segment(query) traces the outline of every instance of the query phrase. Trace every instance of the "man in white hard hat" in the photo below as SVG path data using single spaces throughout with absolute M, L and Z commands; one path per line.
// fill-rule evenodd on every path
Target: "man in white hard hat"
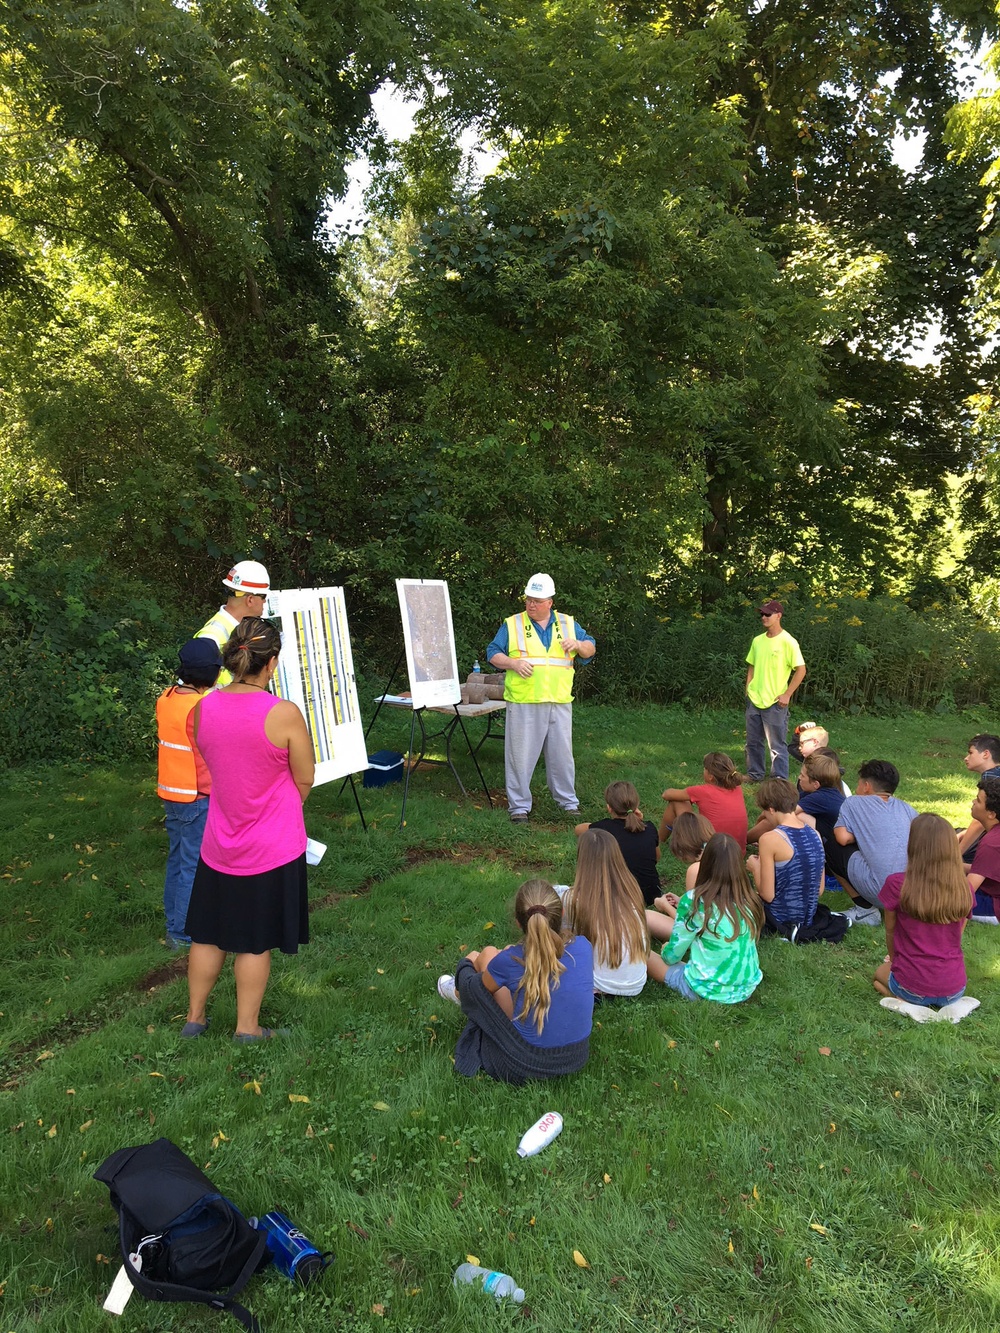
M 214 640 L 222 651 L 239 621 L 249 616 L 262 616 L 270 585 L 269 574 L 264 565 L 254 560 L 244 560 L 236 563 L 229 571 L 223 581 L 224 586 L 231 590 L 227 600 L 196 634 L 195 638 L 209 638 Z M 218 683 L 219 687 L 231 683 L 231 674 L 223 669 L 219 674 Z
M 511 823 L 526 823 L 532 807 L 531 782 L 539 757 L 544 754 L 547 784 L 558 806 L 570 813 L 578 812 L 572 744 L 572 701 L 575 662 L 591 660 L 597 650 L 595 640 L 572 618 L 553 610 L 554 582 L 547 573 L 533 574 L 525 589 L 525 610 L 507 618 L 487 648 L 487 659 L 496 669 L 505 671 L 506 728 L 505 751 L 506 786 Z

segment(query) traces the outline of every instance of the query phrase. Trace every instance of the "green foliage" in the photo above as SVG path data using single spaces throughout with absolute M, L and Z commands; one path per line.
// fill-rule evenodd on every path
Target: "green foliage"
M 0 582 L 0 639 L 4 643 L 8 663 L 0 693 L 0 753 L 2 766 L 54 759 L 108 761 L 155 754 L 155 699 L 176 668 L 175 651 L 191 631 L 177 631 L 150 590 L 122 578 L 109 583 L 100 561 L 75 555 L 67 548 L 44 551 L 19 567 L 18 575 Z
M 840 594 L 811 599 L 779 588 L 785 607 L 783 626 L 799 641 L 807 666 L 807 679 L 796 695 L 796 707 L 824 715 L 895 714 L 913 708 L 945 712 L 978 704 L 1000 707 L 1000 663 L 997 658 L 997 637 L 958 602 L 923 601 L 917 610 L 899 598 L 870 598 Z M 761 630 L 751 602 L 701 612 L 660 616 L 652 604 L 602 647 L 587 685 L 599 690 L 601 698 L 677 701 L 698 708 L 724 706 L 743 696 L 746 672 L 745 657 L 752 637 Z

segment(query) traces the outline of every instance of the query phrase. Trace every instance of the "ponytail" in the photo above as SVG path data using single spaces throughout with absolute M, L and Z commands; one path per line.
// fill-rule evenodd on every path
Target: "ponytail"
M 731 758 L 722 752 L 710 752 L 704 756 L 703 765 L 704 769 L 714 780 L 717 785 L 728 790 L 734 790 L 747 780 L 745 776 L 737 770 Z
M 271 660 L 279 655 L 281 644 L 280 633 L 270 621 L 257 617 L 246 617 L 238 622 L 223 650 L 222 659 L 224 669 L 230 672 L 234 683 L 240 683 L 247 678 L 260 674 Z
M 542 1032 L 551 1001 L 551 991 L 559 987 L 559 978 L 566 968 L 560 961 L 566 941 L 562 933 L 562 902 L 549 882 L 534 878 L 521 885 L 515 900 L 515 917 L 524 934 L 523 949 L 524 975 L 517 989 L 522 995 L 521 1008 L 517 1018 L 524 1020 L 533 1009 L 538 1032 Z
M 623 818 L 626 830 L 631 833 L 643 832 L 644 824 L 639 807 L 640 806 L 639 795 L 634 785 L 625 781 L 617 781 L 610 784 L 604 792 L 605 802 L 616 818 Z

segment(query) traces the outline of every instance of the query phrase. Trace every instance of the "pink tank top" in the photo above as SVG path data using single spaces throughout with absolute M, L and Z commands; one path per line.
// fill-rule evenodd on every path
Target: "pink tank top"
M 202 699 L 197 743 L 211 773 L 212 789 L 201 854 L 208 867 L 224 873 L 247 876 L 268 871 L 297 859 L 305 851 L 306 839 L 301 798 L 290 773 L 288 751 L 274 745 L 265 735 L 265 719 L 278 700 L 268 693 L 234 694 L 215 690 Z

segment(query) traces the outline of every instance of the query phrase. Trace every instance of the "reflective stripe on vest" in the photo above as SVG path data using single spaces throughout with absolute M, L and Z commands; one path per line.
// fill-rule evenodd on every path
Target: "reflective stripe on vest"
M 563 648 L 563 640 L 574 637 L 575 624 L 571 618 L 557 611 L 553 611 L 553 628 L 549 648 L 545 649 L 526 613 L 519 613 L 507 619 L 508 639 L 508 655 L 514 658 L 527 660 L 535 669 L 530 677 L 522 678 L 514 671 L 506 671 L 504 698 L 510 703 L 536 703 L 541 702 L 564 703 L 572 702 L 573 676 L 573 659 Z
M 202 697 L 201 693 L 179 693 L 176 687 L 172 687 L 159 696 L 156 707 L 158 738 L 158 776 L 157 793 L 164 799 L 182 803 L 191 803 L 199 797 L 194 753 L 188 739 L 186 727 L 189 714 Z

